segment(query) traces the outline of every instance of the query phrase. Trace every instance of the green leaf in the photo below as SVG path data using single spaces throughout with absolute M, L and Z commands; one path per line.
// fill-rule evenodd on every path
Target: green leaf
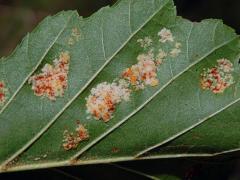
M 0 160 L 5 164 L 12 160 L 26 149 L 35 141 L 55 122 L 58 117 L 70 105 L 74 106 L 73 102 L 78 102 L 74 101 L 86 88 L 91 82 L 101 71 L 125 45 L 134 35 L 158 13 L 163 13 L 162 8 L 169 8 L 169 1 L 154 1 L 143 2 L 133 1 L 134 2 L 123 1 L 112 8 L 104 8 L 90 18 L 85 20 L 80 19 L 75 12 L 60 13 L 57 17 L 68 19 L 68 24 L 63 24 L 63 20 L 57 20 L 53 23 L 49 23 L 49 18 L 37 29 L 40 34 L 54 36 L 47 32 L 55 28 L 59 29 L 58 26 L 64 26 L 58 34 L 52 38 L 53 40 L 41 56 L 41 60 L 44 56 L 45 61 L 39 69 L 41 69 L 44 64 L 52 59 L 57 57 L 61 51 L 69 51 L 71 56 L 71 61 L 69 83 L 69 87 L 63 98 L 53 103 L 47 99 L 41 99 L 33 94 L 30 87 L 26 82 L 30 76 L 24 79 L 16 92 L 2 108 L 0 116 L 1 138 L 0 142 L 1 146 L 1 155 Z M 68 45 L 68 40 L 72 32 L 72 28 L 79 28 L 81 32 L 81 40 L 72 46 Z M 39 51 L 39 48 L 34 45 L 38 43 L 31 43 L 30 47 L 36 48 L 35 51 Z M 43 39 L 41 36 L 33 34 L 39 42 Z M 5 60 L 9 65 L 12 60 L 10 56 Z M 10 92 L 13 91 L 10 84 L 7 83 Z M 48 42 L 42 42 L 42 46 L 48 45 Z M 112 16 L 112 14 L 118 14 L 118 16 Z M 17 78 L 8 77 L 12 79 L 19 79 Z M 112 39 L 117 39 L 117 41 L 112 41 Z M 46 28 L 48 31 L 42 31 Z M 17 52 L 21 53 L 19 48 Z M 3 70 L 7 71 L 4 66 Z M 51 24 L 53 28 L 48 26 Z M 36 65 L 38 68 L 39 62 Z M 17 65 L 14 62 L 14 67 Z M 148 11 L 143 12 L 144 9 Z M 6 78 L 4 81 L 8 82 Z M 57 27 L 55 24 L 59 24 Z M 6 74 L 10 74 L 8 71 Z M 69 14 L 68 16 L 64 14 Z
M 169 143 L 165 146 L 157 148 L 152 151 L 148 152 L 148 156 L 154 157 L 167 156 L 171 157 L 176 156 L 193 156 L 208 157 L 221 155 L 232 152 L 236 152 L 240 150 L 240 134 L 238 129 L 240 128 L 239 121 L 238 122 L 239 116 L 239 102 L 223 111 L 222 113 L 210 118 L 208 121 L 193 129 L 192 130 Z
M 224 56 L 230 59 L 233 59 L 236 69 L 236 76 L 238 76 L 239 39 L 231 39 L 229 40 L 224 40 L 217 46 L 209 47 L 190 63 L 192 63 L 196 65 L 187 67 L 186 71 L 179 72 L 182 74 L 171 82 L 159 95 L 155 96 L 153 100 L 139 112 L 133 116 L 130 120 L 84 154 L 81 156 L 81 160 L 85 159 L 87 160 L 96 157 L 102 159 L 109 159 L 109 160 L 117 158 L 122 159 L 130 159 L 138 156 L 154 148 L 164 144 L 187 132 L 202 123 L 209 120 L 216 115 L 221 116 L 226 108 L 234 108 L 237 104 L 239 100 L 239 94 L 233 86 L 228 93 L 217 95 L 210 92 L 202 91 L 199 86 L 199 78 L 203 68 L 206 67 L 212 67 L 220 57 Z M 209 41 L 207 44 L 211 44 L 212 39 L 207 32 L 218 36 L 218 33 L 223 33 L 226 27 L 221 24 L 221 22 L 213 20 L 206 20 L 193 26 L 192 33 L 193 38 L 198 38 L 198 41 L 189 39 L 192 44 L 189 46 L 192 53 L 191 57 L 200 52 L 201 43 Z M 181 19 L 178 19 L 177 27 L 189 25 L 189 28 L 191 23 Z M 115 153 L 109 153 L 113 147 L 119 148 L 119 152 Z M 216 33 L 216 25 L 223 28 Z M 178 156 L 177 152 L 173 152 L 174 156 Z M 190 142 L 194 137 L 190 136 L 189 139 Z M 212 133 L 216 133 L 215 132 L 212 128 Z M 227 54 L 231 54 L 231 56 L 227 56 Z M 183 60 L 178 59 L 178 62 Z
M 226 26 L 220 20 L 205 20 L 200 23 L 193 23 L 176 16 L 176 11 L 172 0 L 121 0 L 113 7 L 104 8 L 89 18 L 85 19 L 78 17 L 77 13 L 72 11 L 60 13 L 43 21 L 33 33 L 29 34 L 11 56 L 0 61 L 0 80 L 7 86 L 9 94 L 0 111 L 0 163 L 1 171 L 42 168 L 66 165 L 131 160 L 147 152 L 176 138 L 216 116 L 222 116 L 227 108 L 233 108 L 240 99 L 240 93 L 236 89 L 239 75 L 238 58 L 240 54 L 240 42 L 238 37 L 232 29 Z M 87 113 L 86 100 L 97 86 L 103 82 L 115 82 L 127 68 L 138 63 L 139 55 L 148 53 L 156 60 L 159 50 L 166 51 L 167 55 L 159 65 L 154 64 L 159 82 L 153 81 L 148 85 L 144 78 L 140 80 L 146 88 L 136 90 L 135 86 L 123 87 L 131 92 L 129 101 L 118 102 L 111 110 L 113 114 L 103 121 L 103 117 L 96 121 L 97 115 Z M 57 58 L 64 52 L 68 52 L 70 58 L 68 78 L 67 82 L 68 86 L 61 98 L 57 96 L 54 101 L 46 97 L 36 96 L 33 91 L 29 79 L 47 68 L 46 63 L 53 64 L 53 60 Z M 234 78 L 234 83 L 225 77 L 231 83 L 222 94 L 216 94 L 209 90 L 203 90 L 200 86 L 201 75 L 204 70 L 216 66 L 217 60 L 227 58 L 234 68 L 233 72 L 227 74 Z M 80 122 L 85 127 L 89 134 L 89 138 L 83 141 L 74 139 L 74 148 L 67 149 L 63 147 L 67 130 L 74 133 Z M 159 36 L 163 30 L 170 30 L 173 35 L 173 39 L 161 40 Z M 142 44 L 144 37 L 148 37 L 153 42 Z

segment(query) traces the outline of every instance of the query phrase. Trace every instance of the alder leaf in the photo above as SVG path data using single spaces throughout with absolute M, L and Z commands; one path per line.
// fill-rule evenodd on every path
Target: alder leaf
M 239 117 L 239 102 L 223 111 L 222 113 L 210 118 L 208 121 L 193 129 L 187 133 L 183 135 L 162 147 L 157 148 L 147 153 L 150 157 L 155 158 L 163 156 L 167 156 L 171 157 L 178 156 L 191 157 L 189 156 L 200 157 L 210 157 L 223 155 L 228 153 L 239 152 L 240 146 L 239 132 L 238 130 L 240 126 L 238 121 Z
M 236 110 L 239 105 L 239 93 L 237 89 L 239 85 L 237 81 L 239 74 L 238 58 L 239 56 L 239 40 L 238 38 L 213 51 L 211 48 L 205 49 L 211 54 L 200 56 L 200 60 L 196 65 L 189 68 L 179 77 L 167 87 L 146 106 L 126 123 L 84 154 L 80 159 L 88 159 L 91 157 L 96 157 L 104 159 L 108 158 L 110 159 L 119 158 L 128 159 L 132 157 L 140 157 L 153 149 L 153 153 L 157 147 L 161 152 L 162 146 L 191 130 L 195 132 L 199 128 L 194 128 L 201 125 L 206 131 L 197 133 L 202 136 L 209 134 L 214 134 L 219 130 L 207 127 L 206 124 L 217 116 L 226 120 L 219 120 L 219 126 L 227 126 L 226 121 L 234 121 L 237 125 L 237 115 Z M 214 67 L 216 60 L 222 56 L 226 56 L 228 50 L 232 51 L 230 59 L 234 59 L 236 78 L 236 84 L 230 89 L 228 96 L 226 91 L 222 94 L 215 94 L 210 91 L 205 91 L 200 88 L 200 78 L 204 68 Z M 208 150 L 219 147 L 223 141 L 220 138 L 224 134 L 230 138 L 233 138 L 234 131 L 221 131 L 221 135 L 217 145 L 217 142 L 212 144 L 208 142 Z M 195 24 L 195 32 L 198 26 L 200 32 L 204 26 L 210 29 L 211 25 L 213 30 L 215 25 L 221 23 L 214 20 L 205 20 L 199 24 Z M 181 144 L 185 144 L 183 137 L 188 136 L 187 142 L 189 146 L 196 146 L 193 148 L 201 150 L 194 138 L 194 133 L 188 134 L 188 133 L 178 139 L 182 139 Z M 188 156 L 188 150 L 182 154 L 178 154 L 177 146 L 168 157 Z M 235 119 L 231 118 L 226 118 L 225 111 L 235 109 L 236 114 Z M 155 158 L 155 156 L 166 158 L 169 152 L 167 148 L 163 156 L 157 153 L 152 157 L 151 153 L 142 158 Z M 113 147 L 119 147 L 119 152 L 110 154 L 108 151 Z M 199 41 L 191 41 L 195 44 L 188 47 L 200 47 Z M 237 138 L 232 143 L 239 147 Z M 203 37 L 197 37 L 206 43 L 207 39 Z M 225 143 L 226 147 L 229 151 L 232 147 Z M 178 24 L 184 24 L 180 18 Z M 202 153 L 208 153 L 206 148 Z M 197 51 L 192 54 L 199 52 L 199 48 L 196 48 Z M 205 141 L 209 141 L 208 138 L 203 138 Z M 204 36 L 204 33 L 197 36 Z M 232 47 L 236 47 L 235 51 Z M 211 41 L 211 38 L 207 38 Z M 204 32 L 209 32 L 205 30 Z
M 80 18 L 75 11 L 62 12 L 52 17 L 46 18 L 32 33 L 27 35 L 11 56 L 1 59 L 0 64 L 0 163 L 1 171 L 9 171 L 81 164 L 141 159 L 149 151 L 177 138 L 199 126 L 208 126 L 207 122 L 218 116 L 225 118 L 225 110 L 234 108 L 240 99 L 239 82 L 239 69 L 238 60 L 240 53 L 240 43 L 239 38 L 233 30 L 225 25 L 219 20 L 208 19 L 196 24 L 177 16 L 173 0 L 121 0 L 113 7 L 105 7 L 87 19 Z M 190 142 L 194 138 L 189 134 Z M 217 130 L 211 129 L 212 134 Z M 177 155 L 177 150 L 172 153 Z M 226 143 L 226 148 L 230 148 Z

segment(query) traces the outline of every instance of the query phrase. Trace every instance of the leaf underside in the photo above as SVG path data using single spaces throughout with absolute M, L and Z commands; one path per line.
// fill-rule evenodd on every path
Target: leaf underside
M 115 6 L 102 9 L 87 19 L 80 18 L 75 11 L 61 12 L 54 16 L 48 17 L 31 33 L 26 36 L 10 57 L 2 58 L 0 62 L 0 82 L 4 82 L 8 90 L 8 95 L 6 101 L 0 105 L 0 172 L 61 166 L 76 164 L 84 164 L 155 158 L 198 156 L 209 156 L 239 150 L 238 130 L 240 126 L 239 120 L 240 92 L 239 88 L 240 72 L 238 60 L 240 56 L 240 43 L 239 38 L 232 29 L 223 24 L 220 20 L 209 19 L 195 24 L 176 15 L 176 10 L 172 0 L 121 0 Z M 132 90 L 129 101 L 123 101 L 117 105 L 112 117 L 107 123 L 89 116 L 86 112 L 86 99 L 90 94 L 92 89 L 103 82 L 112 82 L 121 75 L 124 70 L 137 63 L 137 59 L 142 53 L 162 49 L 171 53 L 175 42 L 181 45 L 180 53 L 176 57 L 169 54 L 157 68 L 158 86 L 147 86 L 141 90 Z M 70 64 L 68 76 L 68 86 L 64 93 L 63 97 L 57 97 L 55 101 L 35 95 L 29 82 L 29 78 L 40 72 L 46 63 L 52 64 L 54 59 L 58 58 L 62 52 L 68 52 L 70 56 Z M 227 59 L 233 66 L 231 76 L 235 81 L 221 93 L 217 93 L 201 88 L 200 79 L 204 70 L 215 67 L 218 59 Z M 63 134 L 66 129 L 73 131 L 76 129 L 76 120 L 85 126 L 89 134 L 88 140 L 80 142 L 74 149 L 68 150 L 63 148 Z M 164 29 L 170 30 L 174 37 L 174 42 L 159 42 L 159 32 Z M 143 39 L 150 36 L 153 42 L 148 51 L 139 44 L 139 39 Z M 79 35 L 73 34 L 77 28 Z

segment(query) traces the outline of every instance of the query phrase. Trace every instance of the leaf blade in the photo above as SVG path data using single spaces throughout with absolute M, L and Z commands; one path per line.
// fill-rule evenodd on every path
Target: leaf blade
M 136 0 L 129 1 L 123 0 L 114 8 L 105 8 L 87 20 L 79 23 L 78 18 L 71 22 L 71 28 L 66 29 L 66 34 L 60 38 L 47 54 L 44 63 L 55 57 L 58 51 L 68 49 L 73 58 L 70 70 L 69 89 L 64 97 L 53 104 L 45 100 L 34 99 L 28 97 L 31 92 L 27 85 L 22 88 L 15 101 L 18 105 L 7 108 L 3 115 L 0 114 L 0 127 L 3 138 L 0 142 L 4 148 L 0 152 L 0 158 L 9 158 L 1 164 L 13 169 L 36 168 L 54 166 L 69 165 L 80 156 L 79 164 L 128 160 L 132 160 L 150 150 L 178 137 L 196 127 L 225 109 L 233 105 L 239 101 L 239 94 L 232 98 L 233 89 L 228 89 L 224 96 L 214 96 L 210 93 L 201 91 L 199 85 L 200 70 L 204 67 L 213 66 L 217 58 L 227 58 L 236 65 L 236 59 L 239 55 L 239 39 L 232 29 L 215 20 L 206 20 L 200 23 L 191 23 L 180 18 L 175 22 L 175 10 L 171 1 L 165 0 L 140 1 Z M 160 86 L 147 88 L 143 91 L 134 93 L 130 103 L 123 103 L 119 105 L 111 121 L 107 124 L 88 119 L 84 114 L 86 110 L 84 99 L 89 95 L 89 90 L 103 81 L 112 81 L 114 77 L 119 76 L 124 69 L 134 64 L 136 59 L 141 51 L 136 45 L 137 40 L 147 35 L 156 36 L 159 29 L 165 27 L 172 29 L 177 42 L 183 43 L 183 53 L 176 59 L 169 57 L 159 69 Z M 62 147 L 62 134 L 66 126 L 75 129 L 74 121 L 79 119 L 87 125 L 90 134 L 90 140 L 79 145 L 77 149 L 73 151 L 65 152 Z M 66 46 L 66 39 L 72 28 L 77 25 L 84 35 L 78 44 L 71 46 Z M 20 137 L 18 127 L 24 127 L 25 135 Z M 38 113 L 26 118 L 25 114 L 31 114 L 34 112 Z M 15 137 L 8 135 L 16 129 Z M 183 95 L 179 98 L 176 89 L 180 91 Z M 17 162 L 10 162 L 19 155 Z M 41 103 L 40 108 L 36 108 L 36 103 Z M 154 156 L 148 156 L 143 158 L 154 158 Z M 10 119 L 5 125 L 4 120 Z M 171 109 L 177 110 L 173 114 Z M 12 152 L 8 152 L 7 145 Z M 213 101 L 208 103 L 205 99 Z M 12 123 L 16 127 L 10 127 Z M 15 147 L 17 141 L 19 141 L 17 147 Z M 112 39 L 116 40 L 113 44 Z M 21 123 L 30 123 L 25 125 Z M 31 105 L 26 100 L 32 103 Z
M 148 4 L 149 9 L 150 10 L 144 13 L 141 13 L 141 19 L 139 19 L 140 12 L 135 12 L 137 13 L 138 13 L 138 18 L 137 18 L 139 22 L 136 21 L 134 24 L 135 28 L 134 26 L 136 32 L 148 21 L 149 17 L 153 16 L 158 10 L 158 8 L 160 8 L 165 5 L 168 1 L 162 0 L 161 1 L 157 0 L 152 0 L 154 1 L 149 1 L 145 4 Z M 45 116 L 44 120 L 47 121 L 52 118 L 48 117 L 46 117 L 46 115 L 41 114 L 42 121 L 42 125 L 37 125 L 36 121 L 35 124 L 35 126 L 42 126 L 41 131 L 37 131 L 39 132 L 34 136 L 33 135 L 34 138 L 29 141 L 28 142 L 24 147 L 10 158 L 3 164 L 5 164 L 14 158 L 21 153 L 25 149 L 29 146 L 36 140 L 40 137 L 42 133 L 46 130 L 54 123 L 55 119 L 55 118 L 53 119 L 49 122 L 47 122 L 44 126 L 43 117 L 44 116 Z M 93 23 L 92 24 L 91 19 L 96 19 L 93 21 L 97 22 L 101 18 L 100 14 L 106 15 L 108 13 L 102 12 L 105 11 L 110 11 L 110 10 L 114 11 L 114 8 L 110 9 L 108 8 L 107 10 L 105 9 L 99 12 L 98 15 L 93 16 L 92 18 L 88 19 L 89 26 L 96 27 L 97 23 Z M 120 11 L 121 6 L 125 6 L 124 1 L 120 3 L 119 3 L 116 9 L 116 11 Z M 108 46 L 105 51 L 105 56 L 106 55 L 108 51 L 109 51 L 111 55 L 112 47 L 114 46 Z M 122 37 L 120 38 L 124 39 L 125 37 L 125 43 L 130 39 L 132 35 L 129 38 L 129 35 L 125 36 L 121 35 Z M 61 114 L 63 110 L 58 112 L 56 111 L 56 107 L 52 113 L 57 115 L 54 117 L 56 117 L 60 114 Z M 105 62 L 103 66 L 99 69 L 99 67 L 97 67 L 97 72 L 95 75 L 103 69 L 103 67 L 109 62 Z M 90 34 L 89 36 L 93 36 L 94 34 L 98 39 L 98 36 L 96 36 L 96 31 L 94 30 L 92 34 L 89 33 L 90 31 L 88 32 L 85 32 Z M 99 57 L 94 58 L 95 55 L 96 57 L 96 54 L 91 55 L 91 60 L 99 59 Z M 87 87 L 91 80 L 92 80 L 96 77 L 92 77 L 87 85 L 85 84 L 84 88 Z M 2 151 L 5 151 L 5 153 L 9 153 L 9 151 L 4 148 L 3 149 Z M 67 105 L 72 103 L 71 102 L 70 100 L 65 107 L 64 108 L 64 109 L 67 108 Z M 117 34 L 115 33 L 108 33 L 109 36 Z M 3 137 L 1 144 L 5 145 L 4 141 L 4 138 Z M 133 27 L 133 19 L 137 19 L 135 18 L 131 18 L 132 24 Z M 38 117 L 33 117 L 31 118 L 39 119 L 40 117 L 36 116 Z M 44 106 L 48 105 L 47 104 L 45 100 L 44 102 Z M 79 95 L 76 93 L 73 99 Z M 120 43 L 120 48 L 125 45 L 121 44 Z M 120 25 L 122 26 L 123 23 L 115 27 L 120 27 Z M 3 135 L 7 136 L 7 133 L 5 132 L 1 132 L 6 134 Z M 135 4 L 139 4 L 140 3 L 136 1 Z M 23 123 L 18 122 L 20 123 L 16 126 L 18 126 Z M 24 97 L 23 93 L 22 95 L 21 93 L 21 97 Z M 21 141 L 23 141 L 23 137 L 21 137 Z M 15 114 L 13 115 L 18 115 L 15 111 Z M 51 106 L 50 108 L 54 107 L 50 105 L 47 106 Z M 120 16 L 119 18 L 120 20 L 122 16 Z M 89 77 L 85 77 L 86 80 Z M 122 14 L 125 16 L 128 16 L 124 14 Z M 45 109 L 48 109 L 48 107 L 46 108 L 45 106 Z M 136 17 L 136 14 L 134 13 L 132 16 L 135 14 Z M 18 100 L 21 101 L 22 101 L 22 99 Z M 14 143 L 14 147 L 16 148 L 15 145 Z M 90 42 L 84 41 L 88 43 Z M 118 53 L 116 52 L 114 51 L 114 53 Z M 72 80 L 70 79 L 70 81 L 74 81 Z M 8 142 L 8 146 L 10 145 Z M 110 14 L 109 12 L 108 17 Z M 157 6 L 154 5 L 158 4 L 157 5 Z M 85 36 L 87 36 L 86 33 Z M 122 42 L 122 41 L 123 40 L 119 41 Z M 77 80 L 76 78 L 75 82 Z M 54 47 L 53 50 L 54 52 Z M 82 91 L 84 90 L 83 88 Z M 26 131 L 26 126 L 25 129 Z M 143 23 L 142 21 L 143 19 Z

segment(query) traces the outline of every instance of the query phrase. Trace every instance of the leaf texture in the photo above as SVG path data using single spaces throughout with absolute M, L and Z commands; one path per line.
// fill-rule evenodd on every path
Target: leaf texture
M 31 33 L 27 35 L 11 56 L 0 60 L 0 82 L 3 81 L 7 86 L 9 93 L 5 103 L 0 108 L 0 162 L 2 171 L 40 168 L 67 165 L 117 161 L 166 156 L 179 156 L 187 154 L 215 153 L 239 148 L 238 138 L 234 135 L 238 133 L 238 111 L 240 97 L 239 84 L 239 73 L 240 41 L 234 30 L 224 25 L 222 21 L 210 19 L 196 24 L 175 15 L 176 11 L 172 0 L 121 0 L 113 8 L 105 7 L 87 19 L 83 19 L 74 11 L 62 12 L 52 17 L 48 17 Z M 108 122 L 97 120 L 87 112 L 86 101 L 95 87 L 104 82 L 111 83 L 121 76 L 126 69 L 137 63 L 140 56 L 143 52 L 150 54 L 157 50 L 163 50 L 167 52 L 164 62 L 160 62 L 156 72 L 158 83 L 139 90 L 131 89 L 130 100 L 119 103 Z M 63 52 L 68 52 L 70 57 L 68 80 L 68 87 L 64 93 L 63 97 L 58 97 L 53 101 L 45 97 L 36 96 L 33 92 L 29 83 L 29 78 L 38 73 L 44 68 L 46 63 L 50 63 Z M 200 83 L 203 71 L 216 66 L 219 59 L 225 59 L 232 65 L 231 76 L 234 80 L 222 93 L 217 93 L 201 88 Z M 89 135 L 88 139 L 79 143 L 72 149 L 63 149 L 64 133 L 68 130 L 73 132 L 76 128 L 76 122 L 84 125 Z M 169 31 L 172 36 L 163 37 L 163 33 Z M 228 75 L 230 70 L 222 69 Z M 220 129 L 230 129 L 223 133 Z M 179 150 L 181 146 L 186 147 Z M 223 77 L 230 81 L 228 77 Z M 229 130 L 234 127 L 234 131 Z

